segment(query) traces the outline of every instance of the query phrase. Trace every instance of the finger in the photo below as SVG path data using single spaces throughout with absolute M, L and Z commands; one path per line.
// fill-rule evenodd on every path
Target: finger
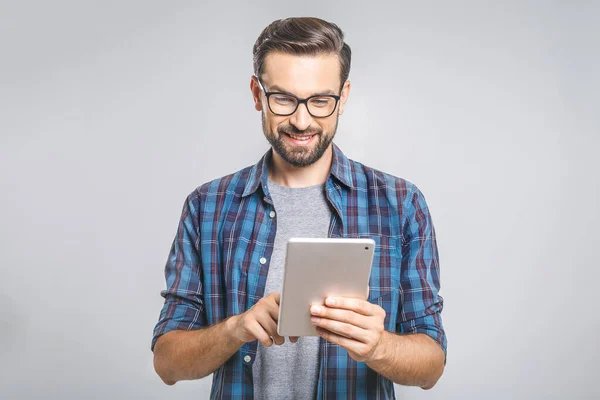
M 315 326 L 337 334 L 341 336 L 359 341 L 363 343 L 368 343 L 370 338 L 369 331 L 355 326 L 350 324 L 324 318 L 318 318 L 318 321 L 312 323 L 315 325 Z
M 265 302 L 266 308 L 267 310 L 272 319 L 277 322 L 279 317 L 279 305 L 280 295 L 278 292 L 274 292 L 267 296 L 267 297 L 270 301 Z
M 272 298 L 279 307 L 281 295 L 280 292 L 272 292 L 268 297 Z
M 285 339 L 277 333 L 277 323 L 273 320 L 269 314 L 261 314 L 256 317 L 258 321 L 270 337 L 272 337 L 275 344 L 280 345 L 284 343 Z
M 334 320 L 347 323 L 364 329 L 369 329 L 373 324 L 373 319 L 369 316 L 362 315 L 350 310 L 339 309 L 319 306 L 312 306 L 310 310 L 312 316 Z
M 338 335 L 335 333 L 322 328 L 317 328 L 317 333 L 322 337 L 329 342 L 340 346 L 353 353 L 361 354 L 365 352 L 366 348 L 364 343 L 348 338 Z
M 251 335 L 257 339 L 261 343 L 266 347 L 272 346 L 273 342 L 269 334 L 265 331 L 263 327 L 257 320 L 254 320 L 249 323 L 247 328 Z
M 293 337 L 289 337 L 290 342 L 292 343 L 296 343 L 298 341 L 299 337 L 295 336 L 291 336 Z
M 355 298 L 333 297 L 327 298 L 325 303 L 328 307 L 351 310 L 364 315 L 371 316 L 377 315 L 384 310 L 380 307 L 370 303 L 368 301 Z
M 285 338 L 276 334 L 274 334 L 272 335 L 274 343 L 277 345 L 283 345 L 285 342 Z
M 284 344 L 285 340 L 285 338 L 281 336 L 277 333 L 277 325 L 275 325 L 272 329 L 271 335 L 273 338 L 274 342 L 276 345 L 280 345 Z

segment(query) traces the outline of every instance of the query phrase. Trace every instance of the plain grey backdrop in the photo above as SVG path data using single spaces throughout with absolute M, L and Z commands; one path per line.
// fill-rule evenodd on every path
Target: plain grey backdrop
M 445 374 L 432 391 L 397 387 L 399 399 L 599 399 L 598 373 L 600 313 L 596 290 L 599 283 L 599 127 L 599 3 L 590 1 L 464 2 L 297 2 L 263 1 L 231 3 L 137 1 L 0 1 L 0 397 L 4 399 L 208 399 L 211 378 L 165 386 L 153 370 L 150 341 L 163 301 L 158 292 L 165 287 L 163 271 L 185 197 L 200 184 L 252 164 L 267 150 L 258 112 L 253 109 L 249 83 L 252 72 L 252 45 L 263 28 L 275 19 L 291 16 L 316 16 L 340 24 L 353 51 L 350 95 L 335 141 L 350 158 L 414 182 L 424 192 L 437 230 L 445 306 L 443 316 L 448 338 L 448 362 Z

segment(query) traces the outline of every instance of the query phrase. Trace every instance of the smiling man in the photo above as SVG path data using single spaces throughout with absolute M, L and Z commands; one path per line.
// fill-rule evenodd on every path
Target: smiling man
M 254 74 L 249 82 L 255 109 L 261 113 L 263 132 L 271 147 L 255 165 L 202 185 L 187 196 L 165 269 L 167 288 L 160 294 L 166 299 L 152 339 L 155 369 L 165 383 L 198 379 L 214 373 L 211 398 L 265 398 L 269 399 L 342 398 L 394 398 L 393 383 L 432 388 L 445 370 L 446 338 L 442 324 L 438 253 L 434 227 L 424 196 L 414 184 L 348 159 L 333 142 L 350 90 L 350 47 L 344 43 L 342 31 L 334 24 L 315 18 L 289 18 L 275 21 L 265 28 L 254 45 Z M 319 337 L 281 338 L 276 331 L 287 239 L 294 237 L 372 237 L 376 243 L 368 299 L 330 298 L 323 307 L 311 307 L 312 321 L 317 327 Z

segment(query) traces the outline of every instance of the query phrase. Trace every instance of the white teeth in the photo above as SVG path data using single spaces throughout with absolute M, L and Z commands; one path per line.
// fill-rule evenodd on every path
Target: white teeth
M 287 134 L 291 137 L 296 140 L 301 141 L 305 141 L 310 139 L 313 135 L 309 136 L 296 136 L 291 134 Z

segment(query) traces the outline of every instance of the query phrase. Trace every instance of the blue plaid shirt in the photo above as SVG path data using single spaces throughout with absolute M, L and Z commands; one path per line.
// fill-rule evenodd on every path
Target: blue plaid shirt
M 267 184 L 268 166 L 272 152 L 270 148 L 257 164 L 200 186 L 186 198 L 176 234 L 165 267 L 166 289 L 160 292 L 165 300 L 152 340 L 152 351 L 158 337 L 171 330 L 194 330 L 216 324 L 231 316 L 248 311 L 263 295 L 276 232 L 276 219 Z M 334 143 L 333 157 L 330 173 L 325 183 L 326 196 L 333 210 L 328 237 L 373 238 L 376 244 L 370 280 L 369 301 L 386 309 L 385 329 L 399 334 L 422 333 L 431 336 L 446 353 L 446 340 L 441 317 L 443 299 L 438 293 L 440 286 L 440 273 L 435 232 L 424 196 L 414 184 L 348 159 Z M 350 358 L 346 350 L 321 338 L 317 399 L 371 398 L 380 399 L 394 398 L 393 383 L 362 363 Z M 253 398 L 252 365 L 257 351 L 257 340 L 246 344 L 213 374 L 211 398 Z M 268 261 L 262 265 L 260 258 Z

